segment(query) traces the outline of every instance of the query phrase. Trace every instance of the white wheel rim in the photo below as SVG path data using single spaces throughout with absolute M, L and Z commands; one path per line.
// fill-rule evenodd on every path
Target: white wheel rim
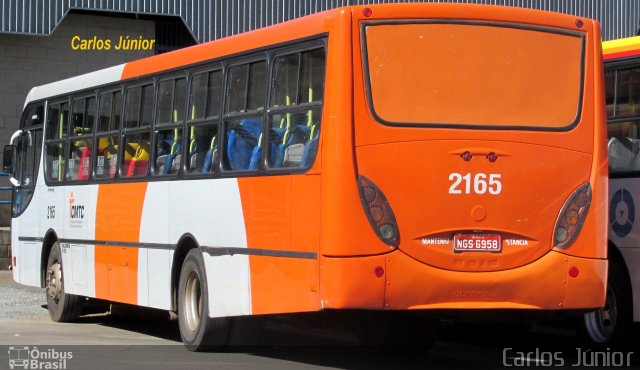
M 184 315 L 186 323 L 190 331 L 196 331 L 200 323 L 200 319 L 202 310 L 202 305 L 203 303 L 200 285 L 200 280 L 198 274 L 192 270 L 186 280 L 185 289 Z

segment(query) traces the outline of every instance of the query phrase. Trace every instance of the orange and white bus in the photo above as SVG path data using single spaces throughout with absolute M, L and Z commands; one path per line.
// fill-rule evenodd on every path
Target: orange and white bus
M 225 318 L 247 315 L 351 309 L 386 311 L 451 309 L 584 310 L 604 305 L 607 270 L 607 162 L 605 113 L 599 26 L 592 20 L 519 8 L 442 4 L 391 4 L 335 9 L 285 23 L 33 88 L 27 97 L 20 129 L 5 150 L 4 166 L 15 182 L 12 233 L 14 279 L 22 284 L 46 287 L 49 313 L 54 321 L 74 320 L 86 297 L 176 311 L 183 341 L 191 350 L 223 341 Z
M 606 302 L 603 309 L 585 315 L 583 327 L 589 339 L 597 343 L 611 344 L 624 342 L 631 332 L 632 322 L 640 322 L 640 235 L 635 218 L 640 207 L 640 118 L 640 36 L 603 42 L 608 130 L 609 171 L 610 175 L 609 190 L 609 206 L 610 204 L 608 251 L 610 264 Z

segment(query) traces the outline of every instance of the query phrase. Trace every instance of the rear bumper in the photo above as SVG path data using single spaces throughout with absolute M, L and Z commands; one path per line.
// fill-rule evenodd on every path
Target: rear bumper
M 491 272 L 460 272 L 435 268 L 419 262 L 399 250 L 385 255 L 347 258 L 321 257 L 322 270 L 321 279 L 323 308 L 387 309 L 391 310 L 416 309 L 533 309 L 537 310 L 586 309 L 603 306 L 605 300 L 607 267 L 607 260 L 581 258 L 567 255 L 554 251 L 527 265 L 510 270 Z M 568 272 L 571 267 L 578 267 L 579 275 L 571 278 Z M 375 272 L 378 267 L 384 268 L 384 274 L 379 278 Z

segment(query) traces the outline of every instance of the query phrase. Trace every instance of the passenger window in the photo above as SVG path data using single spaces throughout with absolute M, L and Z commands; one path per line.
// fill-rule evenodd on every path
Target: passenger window
M 150 137 L 150 133 L 146 132 L 140 133 L 132 133 L 124 135 L 123 148 L 123 157 L 120 163 L 120 173 L 122 177 L 142 177 L 146 175 L 149 161 Z
M 153 85 L 147 85 L 142 88 L 142 107 L 141 122 L 140 127 L 146 127 L 151 126 L 152 121 L 153 107 Z
M 48 121 L 46 134 L 45 157 L 45 176 L 49 182 L 62 182 L 65 178 L 66 161 L 64 156 L 65 140 L 68 136 L 69 106 L 67 102 L 49 104 L 48 113 Z
M 222 93 L 222 72 L 217 70 L 193 74 L 189 100 L 189 121 L 207 119 L 206 123 L 191 124 L 187 127 L 188 141 L 186 170 L 188 174 L 210 173 L 215 172 L 218 161 L 218 129 L 219 123 L 218 118 L 221 105 Z
M 271 107 L 286 106 L 298 103 L 297 89 L 300 61 L 299 62 L 300 54 L 292 54 L 276 58 L 274 65 L 274 74 L 273 83 L 271 89 Z
M 175 90 L 173 106 L 173 113 L 172 122 L 176 123 L 184 121 L 185 108 L 186 100 L 186 78 L 180 78 L 175 81 Z
M 186 78 L 180 78 L 175 80 L 166 80 L 160 82 L 158 90 L 158 101 L 156 115 L 156 122 L 161 123 L 173 123 L 182 122 L 184 118 L 185 92 L 186 86 Z
M 71 131 L 73 136 L 91 135 L 93 131 L 94 120 L 96 108 L 96 99 L 93 97 L 73 99 L 72 120 Z
M 640 115 L 640 68 L 632 68 L 628 69 L 618 70 L 616 106 L 616 117 Z
M 160 123 L 167 123 L 171 122 L 171 118 L 173 94 L 174 82 L 173 80 L 168 80 L 160 82 L 158 90 L 158 101 L 157 108 L 156 121 Z
M 275 58 L 273 72 L 269 121 L 267 162 L 270 168 L 309 168 L 313 163 L 317 153 L 321 122 L 323 92 L 324 84 L 324 64 L 325 52 L 323 48 L 279 56 Z
M 55 104 L 50 104 L 49 107 L 48 118 L 47 133 L 46 138 L 49 140 L 56 140 L 63 139 L 67 137 L 68 126 L 69 108 L 69 103 L 57 103 Z
M 118 159 L 118 141 L 119 135 L 111 135 L 107 136 L 102 136 L 97 138 L 97 151 L 95 173 L 95 178 L 100 179 L 114 178 L 116 173 Z
M 262 130 L 263 118 L 255 113 L 264 109 L 266 90 L 266 61 L 260 61 L 234 66 L 229 69 L 226 97 L 227 104 L 226 108 L 227 118 L 224 122 L 225 138 L 222 162 L 225 170 L 241 171 L 246 170 L 255 170 L 259 168 L 262 156 Z M 234 114 L 230 118 L 229 114 Z
M 208 73 L 199 73 L 194 75 L 191 81 L 190 98 L 190 103 L 191 109 L 190 111 L 189 120 L 203 119 L 205 116 L 207 96 Z
M 177 174 L 179 171 L 181 163 L 182 143 L 183 139 L 182 128 L 171 128 L 169 129 L 158 130 L 156 133 L 156 152 L 154 172 L 155 175 L 164 175 Z
M 616 73 L 617 71 L 614 70 L 610 71 L 605 71 L 605 83 L 606 99 L 606 103 L 607 117 L 612 118 L 614 114 L 615 98 Z
M 610 174 L 623 173 L 625 172 L 640 171 L 640 141 L 639 137 L 640 125 L 640 120 L 632 120 L 628 121 L 608 124 L 608 133 L 609 139 L 608 143 L 609 163 Z
M 218 124 L 203 124 L 205 125 L 189 126 L 189 145 L 188 152 L 189 154 L 187 166 L 187 172 L 191 174 L 215 172 L 215 166 L 218 156 L 218 147 L 217 143 L 218 133 Z
M 221 104 L 222 96 L 222 71 L 214 71 L 208 73 L 207 96 L 206 117 L 218 117 L 220 113 Z
M 127 90 L 125 106 L 125 128 L 133 128 L 150 126 L 152 121 L 153 107 L 153 85 L 146 85 L 144 86 L 140 86 L 128 88 Z
M 261 62 L 251 63 L 250 66 L 250 72 L 248 104 L 247 109 L 251 111 L 260 110 L 264 109 L 266 99 L 266 76 L 267 72 L 266 67 L 266 62 L 262 61 Z
M 240 171 L 245 170 L 257 170 L 261 159 L 262 149 L 261 145 L 262 137 L 262 116 L 257 117 L 249 117 L 229 120 L 225 122 L 225 153 L 222 167 L 226 170 Z
M 311 102 L 319 102 L 323 100 L 324 88 L 325 66 L 325 61 L 326 57 L 324 49 L 317 49 L 312 51 L 302 53 L 302 69 L 300 97 L 300 103 Z
M 55 143 L 46 143 L 46 174 L 48 182 L 59 182 L 63 181 L 64 177 L 65 170 L 64 147 L 64 142 L 59 142 Z
M 226 113 L 245 112 L 246 107 L 249 64 L 236 66 L 229 69 L 227 86 Z
M 67 165 L 66 177 L 68 181 L 81 181 L 88 180 L 91 173 L 91 156 L 92 144 L 93 142 L 91 138 L 87 138 L 83 139 L 70 141 L 69 149 L 69 155 L 65 157 L 68 158 Z
M 122 92 L 117 91 L 103 94 L 100 96 L 98 122 L 98 132 L 106 132 L 119 130 L 121 121 L 122 105 Z

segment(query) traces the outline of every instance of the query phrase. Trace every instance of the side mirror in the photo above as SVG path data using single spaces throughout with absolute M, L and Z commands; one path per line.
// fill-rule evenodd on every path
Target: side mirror
M 13 175 L 15 173 L 16 161 L 16 157 L 17 149 L 15 145 L 5 145 L 3 153 L 3 172 Z

